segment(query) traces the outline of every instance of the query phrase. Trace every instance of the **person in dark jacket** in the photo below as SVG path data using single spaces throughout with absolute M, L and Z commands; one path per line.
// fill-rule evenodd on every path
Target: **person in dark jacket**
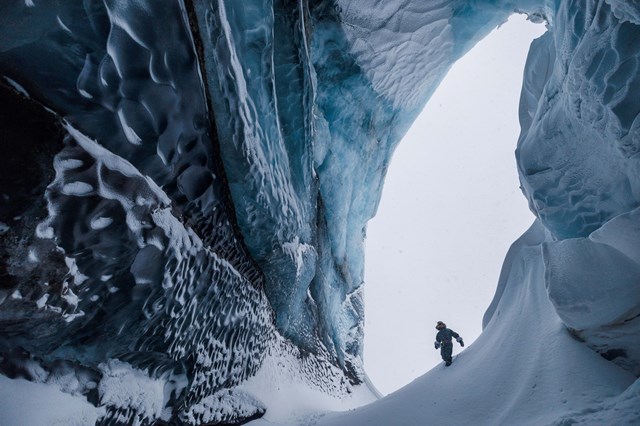
M 438 331 L 436 336 L 436 340 L 434 343 L 435 349 L 440 349 L 442 358 L 445 362 L 445 366 L 450 366 L 452 362 L 452 353 L 453 347 L 452 340 L 454 337 L 461 347 L 464 347 L 464 343 L 462 338 L 456 332 L 452 330 L 447 328 L 445 323 L 441 321 L 438 321 L 436 327 Z

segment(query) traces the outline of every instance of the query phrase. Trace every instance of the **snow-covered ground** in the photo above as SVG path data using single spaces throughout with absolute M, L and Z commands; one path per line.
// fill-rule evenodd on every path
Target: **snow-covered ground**
M 61 392 L 59 388 L 55 386 L 31 382 L 21 379 L 12 380 L 0 374 L 0 426 L 79 426 L 94 425 L 96 421 L 104 412 L 103 408 L 98 408 L 89 403 L 81 396 L 74 396 Z
M 364 386 L 343 400 L 334 399 L 321 392 L 315 392 L 296 381 L 296 375 L 278 370 L 287 364 L 286 360 L 274 358 L 268 359 L 259 373 L 242 387 L 244 391 L 258 395 L 267 408 L 265 416 L 251 425 L 316 425 L 321 426 L 372 425 L 487 425 L 510 424 L 516 425 L 579 424 L 595 425 L 616 424 L 640 424 L 640 389 L 635 376 L 603 358 L 573 337 L 561 322 L 549 301 L 544 284 L 542 245 L 547 237 L 540 224 L 536 223 L 513 245 L 506 258 L 496 297 L 498 301 L 490 308 L 492 316 L 483 334 L 470 346 L 459 354 L 450 368 L 441 364 L 403 388 L 379 400 Z M 93 424 L 101 411 L 80 398 L 64 394 L 55 387 L 0 377 L 0 422 L 3 426 L 67 424 L 80 425 Z M 363 404 L 368 404 L 356 409 L 339 412 Z
M 411 425 L 428 424 L 451 425 L 537 425 L 571 423 L 571 419 L 584 420 L 586 424 L 627 424 L 640 423 L 639 409 L 617 413 L 613 423 L 601 423 L 588 415 L 604 404 L 610 404 L 634 382 L 635 377 L 597 354 L 572 337 L 562 324 L 549 301 L 544 285 L 544 271 L 541 246 L 545 236 L 537 222 L 525 235 L 514 244 L 507 258 L 498 291 L 503 291 L 490 322 L 481 336 L 458 356 L 451 367 L 447 368 L 442 364 L 398 391 L 375 403 L 350 413 L 325 416 L 317 425 Z M 636 404 L 640 400 L 636 390 Z
M 341 413 L 320 413 L 297 419 L 287 424 L 335 426 L 360 425 L 422 425 L 427 424 L 450 425 L 568 425 L 573 424 L 606 425 L 640 424 L 640 386 L 633 375 L 605 359 L 571 336 L 553 309 L 545 290 L 542 245 L 546 238 L 542 227 L 537 222 L 513 245 L 506 259 L 497 292 L 498 303 L 490 308 L 494 312 L 483 334 L 457 357 L 450 368 L 441 364 L 403 388 L 379 400 L 355 410 Z M 277 424 L 266 417 L 254 424 Z

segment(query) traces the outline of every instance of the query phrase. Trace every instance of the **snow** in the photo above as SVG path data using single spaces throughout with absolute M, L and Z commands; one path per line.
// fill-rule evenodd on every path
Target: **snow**
M 33 249 L 30 249 L 28 255 L 28 260 L 33 263 L 37 263 L 39 260 L 39 259 L 36 253 Z
M 303 360 L 298 359 L 295 353 L 281 347 L 277 349 L 272 347 L 271 353 L 267 356 L 258 372 L 239 387 L 240 390 L 255 396 L 262 402 L 267 409 L 263 417 L 248 424 L 257 426 L 264 425 L 301 425 L 320 417 L 329 411 L 341 411 L 355 408 L 373 402 L 378 396 L 377 391 L 365 385 L 356 387 L 348 390 L 339 380 L 340 374 L 339 370 L 334 367 L 330 374 L 325 376 L 330 379 L 329 386 L 334 388 L 333 395 L 329 394 L 323 390 L 327 385 L 319 386 L 313 374 L 309 375 L 309 365 L 305 365 Z
M 35 244 L 51 250 L 51 266 L 38 246 L 39 270 L 24 268 L 33 227 L 12 227 L 11 246 L 2 252 L 3 266 L 18 279 L 2 295 L 2 351 L 28 346 L 34 358 L 67 358 L 105 373 L 97 387 L 106 410 L 103 423 L 150 423 L 173 416 L 183 422 L 234 421 L 266 411 L 263 421 L 308 424 L 532 424 L 637 421 L 638 387 L 634 384 L 640 363 L 638 301 L 637 209 L 640 204 L 640 104 L 638 7 L 630 2 L 589 0 L 585 2 L 368 0 L 325 2 L 166 2 L 91 2 L 91 8 L 43 2 L 33 9 L 12 1 L 1 18 L 22 24 L 0 26 L 0 74 L 33 91 L 61 125 L 64 147 L 54 155 L 55 179 L 45 175 L 32 204 L 10 216 L 35 224 L 42 220 L 38 206 L 47 203 L 48 217 L 37 227 Z M 521 105 L 521 131 L 516 154 L 522 190 L 538 221 L 509 253 L 480 339 L 460 354 L 451 368 L 438 367 L 394 394 L 352 412 L 326 415 L 336 401 L 360 393 L 351 383 L 366 380 L 362 365 L 364 239 L 368 220 L 374 216 L 393 149 L 454 61 L 517 9 L 547 22 L 550 31 L 531 45 Z M 3 377 L 1 415 L 38 424 L 46 400 L 49 421 L 97 421 L 82 399 Z M 92 229 L 92 218 L 114 217 L 109 227 Z M 136 359 L 130 364 L 113 359 L 120 354 Z M 65 271 L 60 256 L 73 260 Z M 595 280 L 603 272 L 614 281 Z M 113 275 L 105 286 L 98 278 Z
M 484 332 L 476 341 L 457 356 L 450 368 L 441 364 L 408 385 L 378 401 L 349 413 L 326 414 L 311 425 L 409 425 L 426 424 L 459 425 L 467 424 L 484 425 L 508 424 L 529 425 L 552 424 L 562 418 L 582 417 L 586 424 L 603 424 L 596 421 L 598 417 L 611 418 L 616 425 L 623 419 L 640 420 L 635 409 L 616 418 L 614 407 L 639 402 L 634 376 L 602 358 L 570 335 L 557 315 L 547 296 L 544 283 L 544 266 L 541 246 L 547 237 L 537 221 L 513 247 L 516 251 L 505 274 L 507 279 L 495 311 Z M 589 411 L 604 400 L 607 412 L 594 415 Z
M 21 94 L 26 97 L 29 97 L 29 94 L 24 87 L 12 79 L 4 75 L 4 79 L 17 91 Z M 33 6 L 33 4 L 30 5 Z
M 70 257 L 65 256 L 65 263 L 69 271 L 69 274 L 72 276 L 74 285 L 79 285 L 85 282 L 89 277 L 84 274 L 80 272 L 76 260 Z
M 65 184 L 62 190 L 63 193 L 67 195 L 86 195 L 92 192 L 94 189 L 92 186 L 84 182 L 70 182 L 72 183 Z
M 221 419 L 238 417 L 245 418 L 250 418 L 256 414 L 256 406 L 259 412 L 265 411 L 262 403 L 256 400 L 249 395 L 237 390 L 233 391 L 226 389 L 205 398 L 190 408 L 187 412 L 185 417 L 193 424 L 204 423 L 209 423 L 214 424 L 219 423 Z M 246 404 L 248 400 L 251 404 Z
M 80 300 L 77 295 L 73 293 L 71 289 L 67 287 L 63 287 L 63 293 L 62 297 L 67 303 L 69 305 L 74 308 L 77 307 L 78 304 Z
M 302 271 L 304 264 L 304 256 L 307 251 L 314 251 L 313 246 L 308 244 L 301 244 L 297 235 L 292 242 L 286 242 L 282 243 L 282 251 L 288 255 L 291 259 L 295 261 L 296 267 L 296 276 L 299 277 Z
M 122 110 L 118 110 L 118 116 L 123 131 L 127 139 L 131 144 L 135 145 L 139 145 L 142 143 L 141 139 L 132 127 L 127 123 L 127 119 L 125 115 Z
M 640 314 L 640 264 L 631 260 L 614 248 L 607 245 L 594 243 L 588 239 L 570 239 L 558 242 L 550 242 L 544 246 L 545 267 L 549 296 L 565 324 L 574 329 L 585 329 L 613 325 L 623 322 Z
M 48 299 L 50 296 L 50 295 L 46 293 L 36 301 L 36 306 L 40 309 L 44 308 Z
M 51 227 L 46 225 L 46 223 L 39 223 L 37 227 L 36 228 L 36 235 L 38 238 L 45 239 L 51 239 L 54 237 L 54 233 L 52 228 Z
M 104 408 L 98 408 L 90 404 L 81 396 L 74 396 L 62 392 L 55 386 L 31 382 L 21 379 L 10 379 L 0 374 L 0 424 L 4 426 L 87 426 L 94 425 L 104 412 Z
M 133 411 L 148 419 L 162 419 L 166 402 L 164 389 L 165 381 L 150 378 L 147 373 L 124 362 L 116 360 L 111 360 L 100 365 L 103 376 L 98 387 L 101 405 Z
M 113 219 L 108 217 L 98 217 L 93 219 L 92 218 L 90 225 L 92 229 L 97 230 L 103 229 L 110 225 L 112 222 L 113 224 Z
M 70 314 L 63 314 L 63 318 L 66 323 L 69 323 L 73 321 L 78 318 L 82 317 L 86 314 L 82 311 L 80 311 Z
M 140 172 L 128 161 L 111 152 L 103 147 L 95 141 L 91 139 L 68 123 L 64 123 L 65 130 L 73 137 L 75 141 L 97 160 L 107 168 L 111 170 L 119 172 L 128 177 L 140 176 Z M 144 178 L 147 182 L 152 193 L 162 202 L 166 204 L 172 203 L 163 190 L 149 177 L 145 176 Z M 100 188 L 107 193 L 108 188 Z M 131 203 L 130 199 L 125 202 Z
M 61 169 L 67 170 L 76 169 L 82 167 L 84 164 L 84 162 L 80 160 L 76 159 L 56 159 L 55 162 L 56 166 L 57 166 Z

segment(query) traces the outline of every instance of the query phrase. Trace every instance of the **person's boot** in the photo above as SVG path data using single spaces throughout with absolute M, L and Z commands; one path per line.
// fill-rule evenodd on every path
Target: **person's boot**
M 445 364 L 446 367 L 450 366 L 452 363 L 452 361 L 446 361 Z

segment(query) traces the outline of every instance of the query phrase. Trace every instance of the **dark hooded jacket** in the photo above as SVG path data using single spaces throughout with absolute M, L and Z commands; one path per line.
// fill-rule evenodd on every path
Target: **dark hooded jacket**
M 439 330 L 436 336 L 436 341 L 440 343 L 441 344 L 450 344 L 452 343 L 452 339 L 458 339 L 459 337 L 458 333 L 450 329 L 446 328 Z

